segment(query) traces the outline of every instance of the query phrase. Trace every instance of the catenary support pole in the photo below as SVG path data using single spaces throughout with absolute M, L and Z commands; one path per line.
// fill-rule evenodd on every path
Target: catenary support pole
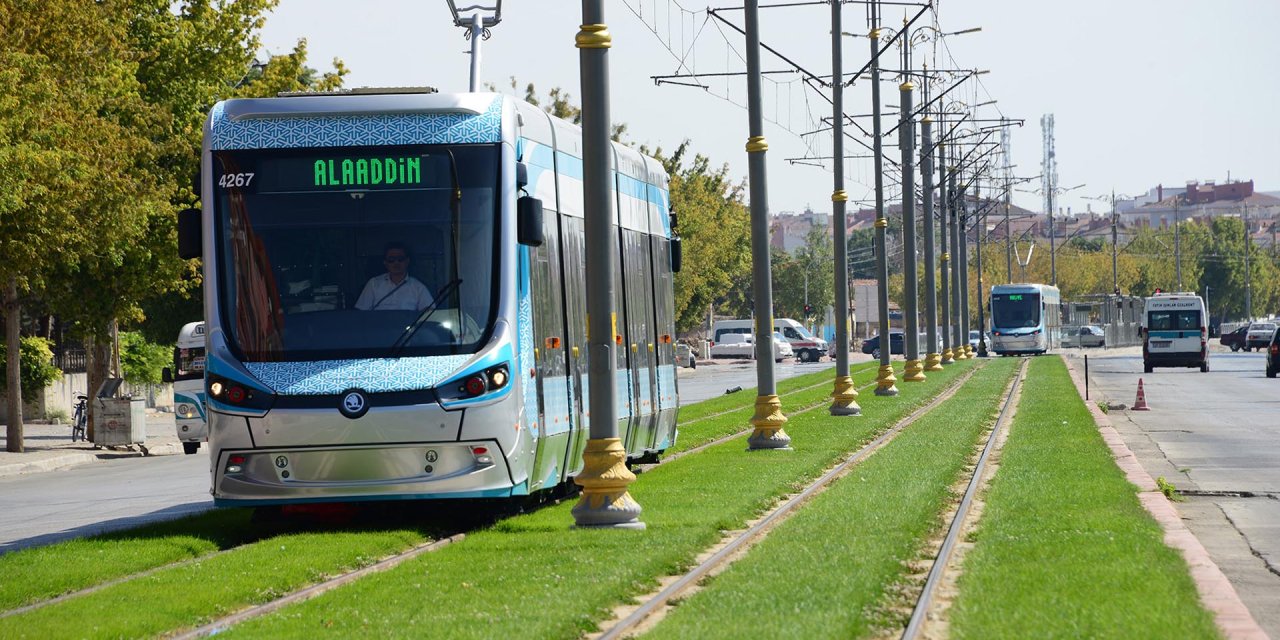
M 857 401 L 859 395 L 850 375 L 849 362 L 849 286 L 846 237 L 847 229 L 846 209 L 848 197 L 844 187 L 843 139 L 844 135 L 842 43 L 842 2 L 831 2 L 831 13 L 833 114 L 833 216 L 835 319 L 836 323 L 834 353 L 836 362 L 835 378 L 832 395 L 833 401 L 829 408 L 830 415 L 858 415 L 861 411 Z
M 986 325 L 984 303 L 985 298 L 982 261 L 983 257 L 983 240 L 987 227 L 986 223 L 987 207 L 982 206 L 979 184 L 975 181 L 974 185 L 976 208 L 977 208 L 975 238 L 976 249 L 975 253 L 976 261 L 976 285 L 979 339 L 976 356 L 981 357 L 988 357 L 988 346 L 986 342 Z
M 935 249 L 935 227 L 933 187 L 933 158 L 932 121 L 927 113 L 921 120 L 921 168 L 923 203 L 924 264 L 926 314 L 925 312 L 927 351 L 925 362 L 925 371 L 941 371 L 942 367 L 938 331 L 936 260 Z M 928 104 L 928 81 L 924 81 L 924 103 Z
M 937 145 L 938 161 L 938 189 L 939 199 L 934 224 L 939 227 L 939 278 L 940 282 L 939 297 L 941 320 L 941 340 L 942 344 L 941 363 L 946 366 L 955 362 L 952 345 L 952 319 L 950 297 L 951 256 L 948 250 L 949 242 L 948 209 L 950 198 L 947 190 L 948 162 L 947 149 L 944 139 L 940 139 Z M 945 119 L 940 111 L 939 132 L 944 136 L 947 129 Z
M 951 268 L 952 356 L 954 360 L 967 360 L 967 353 L 964 347 L 968 342 L 961 335 L 962 316 L 961 291 L 962 284 L 961 272 L 964 267 L 961 257 L 964 250 L 958 231 L 958 201 L 961 196 L 957 189 L 957 177 L 958 167 L 951 165 L 948 174 L 948 230 L 951 241 Z M 950 163 L 958 162 L 956 146 L 952 144 L 949 149 Z
M 917 278 L 917 264 L 915 228 L 914 139 L 913 97 L 914 84 L 908 79 L 899 85 L 900 99 L 899 143 L 901 159 L 902 191 L 902 210 L 904 305 L 904 339 L 905 363 L 903 380 L 909 382 L 923 382 L 926 378 L 919 348 L 919 324 Z M 903 70 L 910 69 L 910 31 L 904 18 L 903 51 Z
M 746 0 L 745 15 L 749 132 L 746 148 L 748 156 L 751 231 L 752 267 L 755 325 L 755 347 L 758 393 L 755 404 L 755 412 L 750 421 L 754 431 L 748 439 L 749 450 L 789 449 L 791 440 L 782 428 L 787 420 L 776 392 L 774 369 L 774 349 L 766 162 L 767 143 L 763 135 L 763 120 L 761 104 L 761 87 L 758 0 Z
M 479 74 L 481 55 L 481 42 L 484 30 L 481 14 L 478 11 L 472 15 L 470 27 L 471 37 L 470 72 L 470 76 L 469 91 L 473 93 L 479 91 Z
M 890 360 L 892 345 L 890 336 L 889 313 L 887 246 L 887 220 L 885 216 L 883 173 L 882 131 L 880 118 L 881 106 L 880 98 L 879 41 L 880 36 L 878 2 L 874 0 L 870 6 L 872 22 L 869 38 L 871 45 L 871 63 L 870 67 L 872 104 L 875 208 L 876 212 L 875 229 L 875 242 L 877 263 L 878 299 L 878 314 L 880 363 L 875 394 L 879 396 L 894 396 L 898 394 L 896 380 Z
M 644 528 L 638 517 L 642 509 L 626 489 L 636 478 L 625 466 L 626 451 L 618 434 L 615 374 L 614 253 L 617 241 L 617 231 L 612 219 L 612 184 L 608 58 L 611 38 L 604 21 L 603 0 L 582 0 L 582 23 L 575 39 L 579 51 L 582 100 L 583 174 L 585 218 L 586 272 L 588 327 L 588 367 L 590 424 L 582 471 L 574 480 L 584 488 L 580 499 L 571 511 L 577 525 L 587 527 Z
M 958 239 L 957 246 L 959 259 L 958 264 L 958 273 L 960 277 L 959 338 L 959 343 L 965 351 L 966 358 L 971 358 L 975 356 L 972 346 L 969 341 L 969 333 L 971 325 L 969 283 L 970 285 L 969 262 L 969 248 L 968 233 L 970 218 L 968 209 L 967 188 L 963 185 L 959 191 L 958 197 L 959 215 L 957 223 L 958 229 Z

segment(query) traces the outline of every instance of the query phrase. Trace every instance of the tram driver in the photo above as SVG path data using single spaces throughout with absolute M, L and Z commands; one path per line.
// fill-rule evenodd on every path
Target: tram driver
M 361 310 L 402 310 L 419 311 L 429 306 L 433 299 L 427 287 L 420 281 L 408 274 L 410 252 L 405 244 L 398 242 L 391 242 L 384 247 L 383 264 L 387 271 L 368 280 L 355 304 L 355 308 Z

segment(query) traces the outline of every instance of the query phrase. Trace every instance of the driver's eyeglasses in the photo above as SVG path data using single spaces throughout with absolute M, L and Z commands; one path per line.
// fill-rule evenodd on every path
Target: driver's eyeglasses
M 384 262 L 389 263 L 399 263 L 407 261 L 407 256 L 388 256 L 384 258 Z

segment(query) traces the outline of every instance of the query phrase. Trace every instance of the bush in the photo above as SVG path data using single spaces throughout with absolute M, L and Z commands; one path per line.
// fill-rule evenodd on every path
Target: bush
M 131 384 L 159 384 L 162 380 L 162 369 L 172 363 L 172 349 L 146 340 L 140 332 L 119 332 L 121 366 L 124 379 Z
M 21 392 L 24 402 L 35 398 L 37 394 L 62 376 L 63 372 L 52 364 L 53 356 L 49 341 L 43 338 L 31 336 L 21 338 L 20 357 L 20 370 Z M 7 391 L 7 357 L 7 345 L 0 341 L 0 392 Z

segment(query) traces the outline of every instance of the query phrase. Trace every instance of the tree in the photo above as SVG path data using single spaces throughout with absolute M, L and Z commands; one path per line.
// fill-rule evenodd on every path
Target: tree
M 834 252 L 826 228 L 812 227 L 806 236 L 804 244 L 792 256 L 781 250 L 775 249 L 772 256 L 772 268 L 775 314 L 781 317 L 802 318 L 802 322 L 809 322 L 813 316 L 825 313 L 825 309 L 834 303 Z M 806 304 L 810 307 L 811 313 L 804 313 Z

